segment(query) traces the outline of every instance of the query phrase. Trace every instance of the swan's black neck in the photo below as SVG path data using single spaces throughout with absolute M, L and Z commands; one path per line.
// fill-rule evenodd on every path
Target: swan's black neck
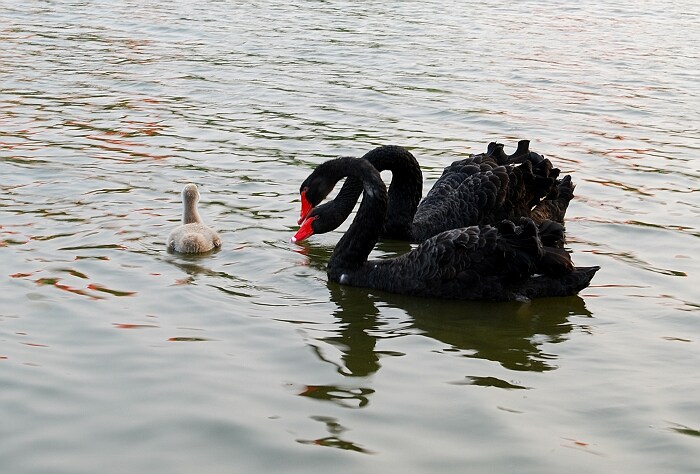
M 412 222 L 422 195 L 422 173 L 416 158 L 407 150 L 401 146 L 388 145 L 376 148 L 362 157 L 367 160 L 379 171 L 391 170 L 392 176 L 391 182 L 388 192 L 388 208 L 383 230 L 381 236 L 405 240 L 410 240 L 412 235 Z
M 365 154 L 362 158 L 370 162 L 378 172 L 389 171 L 393 174 L 388 192 L 388 208 L 385 220 L 380 234 L 384 237 L 406 240 L 412 240 L 412 222 L 422 195 L 422 174 L 419 164 L 413 155 L 403 147 L 394 145 L 384 145 L 376 148 Z M 349 177 L 332 203 L 326 204 L 332 207 L 339 217 L 343 215 L 347 218 L 363 190 L 363 186 L 359 178 Z M 341 218 L 340 223 L 345 220 Z
M 364 189 L 362 182 L 359 178 L 348 177 L 335 198 L 315 207 L 316 212 L 323 215 L 330 230 L 334 230 L 345 222 L 357 203 Z
M 337 244 L 329 260 L 327 269 L 330 280 L 340 281 L 342 274 L 355 271 L 364 264 L 378 240 L 387 208 L 387 190 L 377 170 L 366 160 L 354 158 L 339 158 L 322 164 L 314 171 L 336 183 L 344 177 L 352 178 L 361 181 L 363 189 L 363 198 L 359 209 L 352 223 L 347 231 Z

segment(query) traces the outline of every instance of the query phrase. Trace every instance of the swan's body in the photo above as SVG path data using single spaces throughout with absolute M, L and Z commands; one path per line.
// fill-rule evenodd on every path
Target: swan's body
M 419 242 L 449 229 L 485 224 L 496 224 L 505 219 L 516 220 L 522 217 L 529 217 L 538 225 L 547 220 L 562 223 L 569 202 L 572 198 L 574 187 L 569 176 L 559 179 L 559 170 L 553 167 L 550 161 L 536 153 L 529 151 L 529 142 L 523 139 L 513 155 L 506 155 L 501 144 L 490 143 L 487 152 L 454 162 L 448 166 L 422 201 L 422 174 L 418 162 L 410 152 L 400 146 L 381 146 L 362 156 L 379 171 L 391 170 L 392 179 L 388 194 L 388 211 L 381 233 L 382 237 Z M 334 215 L 337 227 L 348 217 L 362 191 L 362 185 L 358 179 L 349 177 L 335 199 L 322 205 L 328 208 L 327 212 Z M 302 202 L 301 222 L 321 200 L 312 190 L 305 190 L 303 185 L 300 190 Z
M 167 249 L 172 252 L 191 254 L 204 253 L 208 252 L 216 248 L 220 248 L 222 243 L 218 233 L 203 223 L 196 207 L 199 200 L 200 195 L 195 184 L 187 184 L 182 191 L 183 213 L 182 224 L 171 232 L 167 240 Z
M 518 225 L 506 220 L 496 226 L 484 225 L 454 229 L 440 233 L 424 241 L 415 249 L 399 257 L 391 259 L 367 261 L 367 257 L 378 240 L 385 217 L 389 197 L 379 173 L 367 160 L 351 158 L 340 158 L 320 164 L 301 186 L 314 196 L 327 196 L 337 182 L 344 177 L 353 177 L 362 183 L 364 195 L 358 213 L 347 231 L 337 244 L 329 260 L 327 270 L 329 279 L 338 283 L 412 295 L 460 299 L 523 300 L 535 297 L 573 295 L 587 286 L 599 267 L 575 268 L 568 255 L 563 249 L 544 247 L 536 225 L 530 218 L 519 218 Z M 319 206 L 311 211 L 294 237 L 295 241 L 302 240 L 312 234 L 326 232 L 335 222 L 328 207 Z M 563 226 L 548 221 L 542 224 L 553 241 L 563 238 Z M 330 223 L 325 221 L 331 215 Z

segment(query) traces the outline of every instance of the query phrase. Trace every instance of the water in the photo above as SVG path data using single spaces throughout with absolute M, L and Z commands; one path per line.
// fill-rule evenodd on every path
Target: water
M 150 472 L 155 473 L 307 472 L 333 469 L 338 472 L 697 472 L 700 467 L 698 236 L 700 124 L 699 52 L 700 10 L 695 1 L 529 2 L 277 2 L 0 2 L 0 292 L 0 471 L 10 473 Z M 498 140 L 509 150 L 523 137 L 575 179 L 577 195 L 568 212 L 569 244 L 576 264 L 603 267 L 580 297 L 538 300 L 529 304 L 457 303 L 392 296 L 328 283 L 323 268 L 341 231 L 317 237 L 301 246 L 289 244 L 298 216 L 298 186 L 315 165 L 338 155 L 360 156 L 377 145 L 392 143 L 409 147 L 420 161 L 429 187 L 447 164 Z M 222 234 L 223 250 L 201 258 L 166 254 L 164 239 L 180 218 L 179 192 L 187 181 L 200 185 L 202 218 Z M 404 252 L 407 244 L 380 243 L 377 257 Z

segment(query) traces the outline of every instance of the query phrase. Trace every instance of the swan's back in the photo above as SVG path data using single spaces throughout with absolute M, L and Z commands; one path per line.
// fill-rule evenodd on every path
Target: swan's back
M 445 168 L 441 176 L 418 206 L 413 222 L 414 239 L 419 242 L 439 233 L 447 230 L 496 221 L 488 217 L 503 205 L 510 180 L 506 168 L 498 165 L 495 161 L 486 155 L 480 154 L 453 163 Z
M 573 295 L 589 285 L 599 267 L 574 267 L 569 255 L 564 250 L 544 248 L 537 227 L 531 219 L 523 218 L 517 226 L 507 220 L 496 226 L 474 226 L 446 231 L 422 242 L 415 250 L 394 259 L 368 261 L 362 269 L 338 272 L 329 267 L 329 277 L 341 283 L 410 295 L 454 299 L 479 300 L 511 300 L 524 301 L 530 298 Z
M 180 226 L 171 232 L 167 240 L 167 247 L 169 251 L 173 252 L 189 254 L 205 253 L 221 247 L 221 240 L 218 234 L 213 230 L 207 226 L 201 223 L 191 223 Z
M 413 222 L 414 241 L 421 241 L 446 230 L 480 224 L 494 225 L 505 219 L 516 220 L 522 217 L 531 217 L 538 225 L 547 219 L 562 222 L 569 202 L 573 197 L 574 187 L 569 176 L 561 180 L 557 179 L 560 171 L 541 155 L 530 151 L 526 140 L 519 142 L 517 151 L 512 155 L 505 155 L 502 144 L 490 143 L 486 153 L 473 155 L 468 158 L 454 162 L 444 170 L 441 176 L 418 207 Z

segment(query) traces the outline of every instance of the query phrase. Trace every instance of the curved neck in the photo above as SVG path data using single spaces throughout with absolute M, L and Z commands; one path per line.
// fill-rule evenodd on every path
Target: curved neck
M 402 147 L 393 145 L 377 147 L 362 157 L 367 160 L 380 172 L 387 170 L 392 172 L 392 178 L 388 193 L 388 208 L 382 235 L 386 237 L 401 239 L 410 239 L 412 234 L 412 224 L 419 203 L 422 197 L 422 187 L 423 183 L 421 169 L 416 159 L 409 151 Z
M 378 171 L 366 160 L 354 158 L 339 158 L 322 164 L 317 170 L 326 174 L 336 182 L 344 177 L 353 178 L 361 182 L 363 190 L 363 199 L 355 218 L 347 231 L 337 244 L 329 260 L 327 269 L 330 279 L 337 281 L 342 273 L 351 272 L 361 267 L 366 261 L 368 256 L 378 241 L 387 208 L 387 191 Z
M 389 171 L 393 174 L 388 193 L 388 207 L 385 220 L 382 226 L 381 235 L 386 237 L 404 240 L 410 240 L 413 234 L 412 225 L 417 208 L 422 196 L 422 189 L 423 181 L 420 166 L 415 158 L 409 151 L 402 147 L 393 145 L 379 146 L 361 157 L 372 164 L 378 172 Z M 343 222 L 349 215 L 363 190 L 363 186 L 360 178 L 350 176 L 346 181 L 334 200 L 334 210 L 344 217 L 339 222 Z
M 350 215 L 364 189 L 363 184 L 361 179 L 353 176 L 347 178 L 340 190 L 333 200 L 317 206 L 319 210 L 323 208 L 329 208 L 326 212 L 333 215 L 336 223 L 334 228 L 339 227 Z

